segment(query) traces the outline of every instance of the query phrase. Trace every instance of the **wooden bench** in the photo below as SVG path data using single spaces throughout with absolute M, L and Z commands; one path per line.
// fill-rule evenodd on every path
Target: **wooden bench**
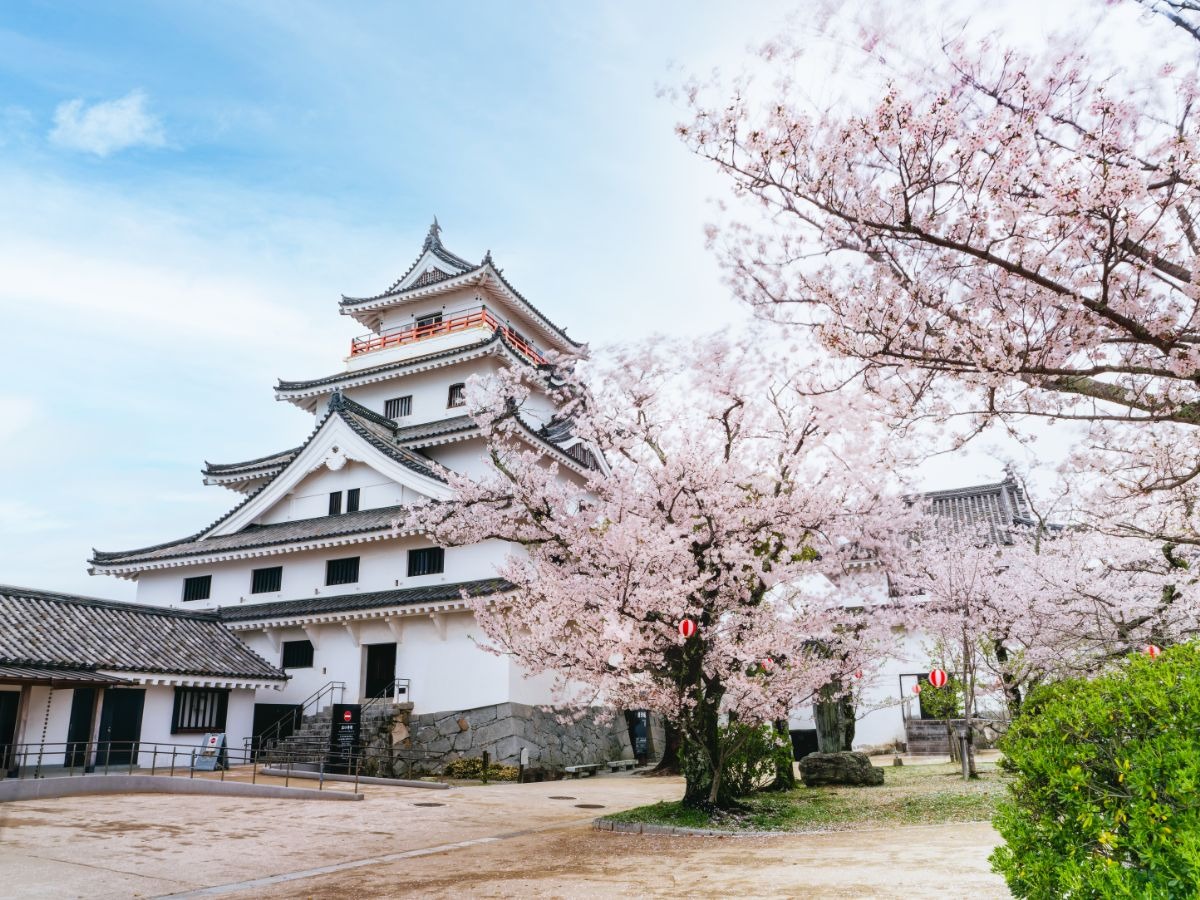
M 600 768 L 600 764 L 579 764 L 581 765 L 568 766 L 564 768 L 564 772 L 574 778 L 578 778 L 582 775 L 592 776 L 596 774 Z
M 622 760 L 615 760 L 607 762 L 610 772 L 614 773 L 619 771 L 635 769 L 637 765 L 637 759 L 624 759 Z

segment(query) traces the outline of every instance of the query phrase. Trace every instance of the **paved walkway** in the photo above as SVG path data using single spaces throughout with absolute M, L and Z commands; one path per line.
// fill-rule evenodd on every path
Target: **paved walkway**
M 986 858 L 997 839 L 987 824 L 895 829 L 884 831 L 749 838 L 671 838 L 592 832 L 589 820 L 597 814 L 680 796 L 679 779 L 606 776 L 547 784 L 462 787 L 441 791 L 364 786 L 367 801 L 353 804 L 158 795 L 83 797 L 0 805 L 0 894 L 16 897 L 106 897 L 221 896 L 225 897 L 470 896 L 495 897 L 719 896 L 924 897 L 1005 897 L 1002 882 L 988 872 Z M 598 804 L 602 809 L 581 808 L 576 804 Z

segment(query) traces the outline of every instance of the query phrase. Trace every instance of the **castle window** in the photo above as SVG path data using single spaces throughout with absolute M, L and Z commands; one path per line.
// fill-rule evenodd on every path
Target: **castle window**
M 326 582 L 327 586 L 358 583 L 359 577 L 359 557 L 327 560 Z
M 297 668 L 312 668 L 314 660 L 314 649 L 312 643 L 308 640 L 297 640 L 295 641 L 283 641 L 282 648 L 281 668 L 285 670 Z
M 346 495 L 346 511 L 349 513 L 357 512 L 359 510 L 360 496 L 360 489 L 356 488 L 347 490 Z
M 412 395 L 407 395 L 401 397 L 385 400 L 385 417 L 394 420 L 401 418 L 410 416 L 412 412 Z
M 282 572 L 282 565 L 266 568 L 252 570 L 252 578 L 251 593 L 255 594 L 262 593 L 277 592 L 281 590 Z
M 342 491 L 330 492 L 329 499 L 328 515 L 332 516 L 341 514 L 342 510 Z
M 194 733 L 221 732 L 225 730 L 229 690 L 200 689 L 179 687 L 175 689 L 171 730 L 173 734 Z
M 442 313 L 438 312 L 422 316 L 416 318 L 415 322 L 417 329 L 427 329 L 426 333 L 433 330 L 433 326 L 440 324 L 443 320 Z
M 184 579 L 182 600 L 186 602 L 210 599 L 211 593 L 211 575 L 189 577 Z
M 463 406 L 466 402 L 465 397 L 465 383 L 457 383 L 450 385 L 448 395 L 448 408 Z
M 444 573 L 444 549 L 437 547 L 408 550 L 408 577 Z

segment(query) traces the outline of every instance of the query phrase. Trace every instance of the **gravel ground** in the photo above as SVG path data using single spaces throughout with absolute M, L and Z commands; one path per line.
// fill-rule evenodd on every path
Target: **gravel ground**
M 989 873 L 986 857 L 998 839 L 987 824 L 962 824 L 778 837 L 696 838 L 633 836 L 592 831 L 590 817 L 680 796 L 681 780 L 620 775 L 541 784 L 458 787 L 443 791 L 364 786 L 365 802 L 352 804 L 165 795 L 83 797 L 13 803 L 0 807 L 0 895 L 7 897 L 152 897 L 174 895 L 245 897 L 479 896 L 484 897 L 732 896 L 909 897 L 1007 897 L 1001 881 Z

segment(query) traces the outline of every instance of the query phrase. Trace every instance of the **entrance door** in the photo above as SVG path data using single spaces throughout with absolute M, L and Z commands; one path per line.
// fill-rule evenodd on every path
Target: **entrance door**
M 107 689 L 104 694 L 99 737 L 101 743 L 98 749 L 97 764 L 114 765 L 130 764 L 136 745 L 140 738 L 145 689 Z
M 8 772 L 12 773 L 16 769 L 17 763 L 13 749 L 15 743 L 18 711 L 21 694 L 19 691 L 0 691 L 0 773 Z
M 367 645 L 365 696 L 371 698 L 384 696 L 390 689 L 395 679 L 397 646 L 394 642 L 387 644 L 373 644 Z
M 91 741 L 96 688 L 76 688 L 73 692 L 72 703 L 67 732 L 67 747 L 65 765 L 72 768 L 88 766 L 87 754 L 88 744 Z

